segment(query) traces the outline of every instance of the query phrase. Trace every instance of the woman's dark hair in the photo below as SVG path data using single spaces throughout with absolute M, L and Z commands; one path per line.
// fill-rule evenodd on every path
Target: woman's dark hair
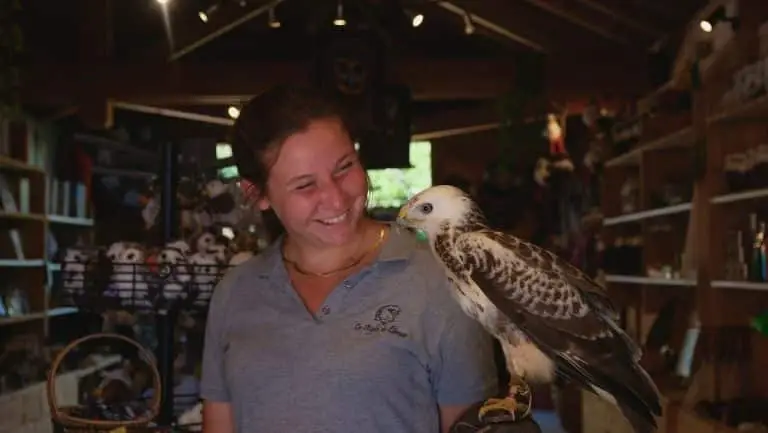
M 267 158 L 267 154 L 276 150 L 293 134 L 306 130 L 313 121 L 332 118 L 338 119 L 351 138 L 355 136 L 347 113 L 342 104 L 335 98 L 318 89 L 307 87 L 279 85 L 253 98 L 242 108 L 233 128 L 232 147 L 233 157 L 241 177 L 252 184 L 253 191 L 246 191 L 247 195 L 264 194 L 271 165 L 275 161 Z M 285 231 L 277 216 L 270 209 L 261 213 L 271 242 Z

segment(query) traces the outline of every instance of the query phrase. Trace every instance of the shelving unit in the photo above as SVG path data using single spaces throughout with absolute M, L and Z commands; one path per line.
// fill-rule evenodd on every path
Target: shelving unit
M 15 204 L 14 209 L 8 209 L 0 203 L 0 279 L 3 289 L 14 287 L 20 289 L 28 299 L 29 308 L 28 313 L 0 316 L 0 327 L 8 326 L 25 327 L 18 330 L 19 334 L 36 335 L 43 339 L 48 335 L 49 318 L 77 313 L 76 308 L 56 306 L 51 296 L 51 271 L 57 268 L 49 254 L 49 234 L 88 230 L 93 226 L 93 219 L 68 215 L 54 215 L 48 213 L 51 196 L 48 168 L 52 146 L 31 120 L 12 120 L 0 119 L 0 129 L 3 133 L 2 140 L 5 154 L 0 156 L 0 174 L 5 181 Z M 10 234 L 13 229 L 18 235 L 18 245 L 14 244 Z M 17 246 L 21 247 L 21 257 L 17 253 Z
M 742 362 L 722 359 L 717 353 L 723 337 L 728 330 L 749 328 L 751 318 L 768 310 L 768 281 L 746 281 L 726 276 L 726 245 L 731 230 L 738 225 L 744 228 L 748 213 L 768 209 L 768 176 L 752 189 L 733 191 L 727 187 L 724 163 L 725 155 L 768 143 L 768 95 L 737 102 L 723 96 L 733 87 L 735 72 L 768 57 L 768 41 L 759 41 L 758 29 L 768 18 L 764 0 L 737 0 L 740 26 L 725 46 L 699 64 L 702 87 L 691 90 L 693 97 L 690 124 L 668 132 L 660 138 L 643 137 L 633 149 L 606 162 L 603 183 L 603 242 L 611 246 L 614 240 L 631 236 L 641 239 L 641 270 L 635 275 L 607 271 L 604 280 L 608 289 L 624 308 L 626 330 L 641 343 L 645 343 L 651 328 L 664 306 L 676 299 L 681 306 L 675 313 L 677 324 L 670 327 L 668 344 L 678 352 L 682 351 L 685 331 L 699 327 L 702 331 L 692 377 L 681 380 L 667 368 L 656 368 L 649 358 L 644 360 L 665 398 L 665 413 L 659 430 L 672 433 L 735 432 L 736 428 L 699 416 L 692 406 L 703 400 L 717 401 L 740 397 L 768 397 L 768 378 L 761 372 L 768 363 L 768 339 L 753 331 L 748 334 L 749 358 Z M 651 199 L 663 189 L 666 177 L 682 178 L 682 173 L 694 187 L 689 202 L 660 206 Z M 637 180 L 637 206 L 626 206 L 626 191 L 622 196 L 622 186 L 629 177 Z M 582 402 L 584 413 L 593 415 L 601 403 L 585 397 Z M 674 90 L 675 85 L 666 85 L 642 102 Z M 710 13 L 726 0 L 714 0 L 706 9 Z M 585 426 L 583 433 L 608 431 Z M 691 28 L 698 27 L 701 12 L 692 22 Z M 757 95 L 766 95 L 767 81 Z M 669 125 L 679 125 L 679 118 L 672 118 Z M 659 265 L 666 266 L 668 272 L 658 272 Z

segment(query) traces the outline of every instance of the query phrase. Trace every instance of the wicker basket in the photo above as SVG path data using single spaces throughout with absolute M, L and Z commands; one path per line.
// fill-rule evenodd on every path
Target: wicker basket
M 61 427 L 57 430 L 73 433 L 82 432 L 99 432 L 116 430 L 125 431 L 148 431 L 153 429 L 150 424 L 159 412 L 161 401 L 161 380 L 159 372 L 154 361 L 154 355 L 135 341 L 119 334 L 103 333 L 87 335 L 70 343 L 53 359 L 47 381 L 47 399 L 50 410 L 51 419 L 55 426 Z M 117 421 L 88 419 L 72 415 L 73 411 L 80 406 L 60 407 L 56 401 L 56 378 L 59 367 L 65 356 L 73 349 L 82 343 L 97 339 L 117 339 L 128 343 L 137 348 L 147 363 L 153 374 L 154 391 L 149 406 L 149 410 L 143 415 L 134 419 Z

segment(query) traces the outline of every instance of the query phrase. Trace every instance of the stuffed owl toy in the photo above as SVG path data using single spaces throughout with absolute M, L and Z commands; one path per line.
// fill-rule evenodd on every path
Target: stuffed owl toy
M 203 306 L 208 304 L 212 295 L 215 285 L 219 279 L 221 266 L 213 255 L 202 252 L 197 252 L 191 256 L 188 260 L 192 270 L 192 289 L 196 294 L 195 301 L 195 305 Z
M 157 258 L 157 262 L 160 272 L 163 277 L 163 281 L 160 286 L 160 294 L 164 299 L 171 300 L 184 297 L 185 288 L 190 281 L 192 276 L 189 270 L 186 255 L 182 250 L 172 247 L 166 247 L 160 251 Z
M 146 253 L 140 245 L 127 245 L 121 252 L 113 264 L 113 272 L 109 292 L 121 299 L 123 305 L 130 306 L 150 306 L 147 279 Z

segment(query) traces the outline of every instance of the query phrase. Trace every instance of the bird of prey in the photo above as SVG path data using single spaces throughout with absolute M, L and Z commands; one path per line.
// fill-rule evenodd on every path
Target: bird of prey
M 641 353 L 639 348 L 617 324 L 617 315 L 605 290 L 578 269 L 550 252 L 510 235 L 491 229 L 475 203 L 462 191 L 452 186 L 438 185 L 414 195 L 400 210 L 396 223 L 425 235 L 437 260 L 443 267 L 452 283 L 452 293 L 466 314 L 478 321 L 486 330 L 501 342 L 512 379 L 509 396 L 503 399 L 490 400 L 480 412 L 481 416 L 489 410 L 503 408 L 513 419 L 517 404 L 515 400 L 526 383 L 551 383 L 557 379 L 575 384 L 617 405 L 637 433 L 649 433 L 657 430 L 656 417 L 662 415 L 659 392 L 649 376 L 638 363 Z

